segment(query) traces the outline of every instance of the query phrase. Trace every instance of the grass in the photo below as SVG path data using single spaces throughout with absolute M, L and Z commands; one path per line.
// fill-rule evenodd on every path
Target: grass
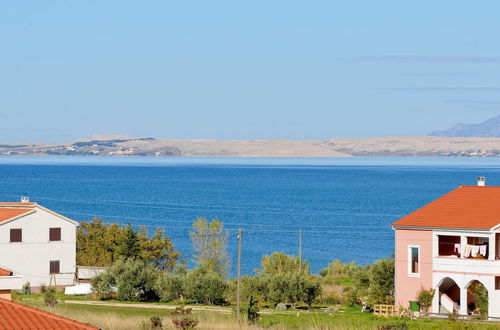
M 340 311 L 331 313 L 320 311 L 313 312 L 295 311 L 290 311 L 279 313 L 273 310 L 266 310 L 274 314 L 261 314 L 261 319 L 257 325 L 239 324 L 234 314 L 227 314 L 215 312 L 197 311 L 193 313 L 200 322 L 196 329 L 245 329 L 249 330 L 268 329 L 364 329 L 377 329 L 382 326 L 395 325 L 403 322 L 411 329 L 449 329 L 453 330 L 490 329 L 500 329 L 500 324 L 494 323 L 453 322 L 446 320 L 421 320 L 413 321 L 408 319 L 390 318 L 386 319 L 377 317 L 369 313 L 361 313 L 359 307 L 343 307 Z M 159 316 L 163 321 L 163 329 L 174 329 L 170 319 L 172 314 L 169 310 L 128 307 L 72 304 L 60 303 L 52 308 L 46 308 L 40 295 L 18 296 L 13 297 L 18 301 L 30 305 L 73 319 L 102 328 L 111 330 L 132 329 L 149 329 L 151 316 Z M 66 299 L 65 295 L 57 295 L 61 298 Z

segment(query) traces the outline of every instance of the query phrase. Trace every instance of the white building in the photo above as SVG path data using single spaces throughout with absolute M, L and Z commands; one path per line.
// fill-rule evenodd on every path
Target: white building
M 35 292 L 41 285 L 62 287 L 74 284 L 76 264 L 76 230 L 78 223 L 28 200 L 24 197 L 20 203 L 0 202 L 0 266 L 3 270 L 4 277 L 0 275 L 0 292 L 12 289 L 20 289 L 28 281 Z M 12 274 L 8 275 L 5 270 L 9 270 Z

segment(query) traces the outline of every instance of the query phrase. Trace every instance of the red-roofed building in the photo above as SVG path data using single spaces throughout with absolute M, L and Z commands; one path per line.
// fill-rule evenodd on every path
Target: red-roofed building
M 475 313 L 477 307 L 470 289 L 481 284 L 488 291 L 489 309 L 489 317 L 500 317 L 500 187 L 485 186 L 485 178 L 479 177 L 477 186 L 461 186 L 397 221 L 392 224 L 395 234 L 395 300 L 397 305 L 408 307 L 409 302 L 416 300 L 419 290 L 432 288 L 436 290 L 431 311 L 435 313 L 450 313 L 454 311 L 461 315 L 469 315 Z
M 24 196 L 20 202 L 0 202 L 0 296 L 8 299 L 11 289 L 20 290 L 25 283 L 29 282 L 34 292 L 43 285 L 61 287 L 69 286 L 74 284 L 76 265 L 76 230 L 78 223 L 74 221 L 32 202 Z
M 23 329 L 56 329 L 79 330 L 83 329 L 88 330 L 98 330 L 99 328 L 82 323 L 31 307 L 0 298 L 0 329 L 18 330 Z

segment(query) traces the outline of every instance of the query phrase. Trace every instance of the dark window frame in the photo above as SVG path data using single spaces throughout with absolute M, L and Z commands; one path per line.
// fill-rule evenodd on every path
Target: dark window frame
M 49 274 L 59 274 L 60 272 L 60 260 L 50 260 L 49 265 Z
M 22 228 L 11 228 L 10 231 L 10 243 L 17 243 L 22 242 Z
M 49 228 L 49 241 L 53 242 L 60 241 L 61 241 L 61 228 L 59 227 L 51 227 L 53 228 Z

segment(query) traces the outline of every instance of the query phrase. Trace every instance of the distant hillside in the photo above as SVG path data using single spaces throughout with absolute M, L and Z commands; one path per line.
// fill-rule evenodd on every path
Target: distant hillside
M 432 132 L 429 136 L 457 137 L 500 137 L 500 114 L 483 122 L 478 124 L 457 124 L 450 128 L 445 130 Z
M 401 156 L 424 157 L 436 156 L 455 157 L 500 157 L 500 138 L 466 137 L 439 137 L 435 136 L 419 137 L 392 137 L 349 139 L 309 140 L 212 140 L 207 139 L 189 140 L 180 140 L 146 137 L 132 137 L 112 135 L 100 135 L 73 141 L 68 143 L 54 144 L 34 143 L 12 144 L 6 143 L 0 144 L 0 156 L 19 155 L 62 155 L 85 156 L 141 156 L 172 157 L 321 157 L 325 158 L 361 156 Z

